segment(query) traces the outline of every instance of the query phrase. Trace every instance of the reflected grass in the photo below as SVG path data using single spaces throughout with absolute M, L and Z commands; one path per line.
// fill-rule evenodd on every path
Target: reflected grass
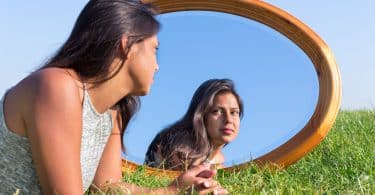
M 216 178 L 231 194 L 375 194 L 375 110 L 361 110 L 357 111 L 340 111 L 336 121 L 333 127 L 325 139 L 311 152 L 295 164 L 284 170 L 271 170 L 257 167 L 256 165 L 251 165 L 246 169 L 236 172 L 231 172 L 219 171 Z M 168 185 L 169 179 L 145 175 L 141 167 L 136 173 L 129 175 L 124 175 L 124 181 L 129 182 L 148 187 L 159 187 Z

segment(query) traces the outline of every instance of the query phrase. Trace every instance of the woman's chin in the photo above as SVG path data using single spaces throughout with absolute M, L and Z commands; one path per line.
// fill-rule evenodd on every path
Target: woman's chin
M 230 143 L 231 142 L 224 139 L 222 140 L 221 140 L 215 143 L 214 146 L 216 148 L 221 148 L 225 146 L 225 145 Z
M 140 89 L 135 92 L 131 93 L 132 95 L 139 96 L 144 96 L 149 94 L 150 92 L 150 88 L 146 88 L 148 89 Z
M 228 144 L 234 140 L 236 138 L 234 137 L 230 137 L 224 136 L 226 137 L 223 137 L 222 141 L 224 144 Z

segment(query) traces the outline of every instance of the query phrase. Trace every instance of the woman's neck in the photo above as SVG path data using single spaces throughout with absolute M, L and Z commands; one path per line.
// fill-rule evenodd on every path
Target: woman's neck
M 220 163 L 220 164 L 224 162 L 225 159 L 223 154 L 222 151 L 223 146 L 217 146 L 219 147 L 214 147 L 213 151 L 211 153 L 208 158 L 208 160 L 214 162 L 216 164 Z
M 114 106 L 117 102 L 130 93 L 130 87 L 122 83 L 131 83 L 129 82 L 124 82 L 124 78 L 121 77 L 121 75 L 116 75 L 108 80 L 96 86 L 89 81 L 85 83 L 85 87 L 90 97 L 91 101 L 97 112 L 101 113 L 105 112 Z M 70 69 L 66 71 L 78 82 L 81 82 L 81 80 L 77 74 L 72 70 Z
M 117 87 L 112 87 L 106 83 L 103 83 L 98 86 L 91 89 L 89 88 L 88 92 L 90 96 L 91 101 L 95 108 L 99 113 L 103 113 L 114 106 L 117 102 L 127 95 L 126 89 L 121 89 Z

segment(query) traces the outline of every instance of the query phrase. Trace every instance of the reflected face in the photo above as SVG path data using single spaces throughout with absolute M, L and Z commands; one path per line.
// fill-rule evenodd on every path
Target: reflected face
M 148 38 L 147 38 L 140 42 L 133 44 L 129 52 L 127 61 L 129 74 L 133 81 L 134 85 L 133 87 L 134 91 L 133 95 L 145 95 L 149 92 L 154 79 L 154 74 L 158 69 L 158 65 L 156 56 L 158 45 L 158 40 L 156 35 L 154 35 Z
M 227 92 L 221 93 L 216 96 L 213 101 L 213 105 L 208 114 L 207 114 L 205 119 L 207 132 L 213 145 L 217 147 L 222 146 L 232 141 L 237 137 L 239 129 L 240 123 L 240 110 L 238 102 L 236 97 L 232 93 Z

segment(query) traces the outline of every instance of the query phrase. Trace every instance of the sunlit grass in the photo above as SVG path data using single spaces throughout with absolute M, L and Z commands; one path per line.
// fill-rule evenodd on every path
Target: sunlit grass
M 238 172 L 219 172 L 216 178 L 231 194 L 375 194 L 375 111 L 364 110 L 362 111 L 341 111 L 339 114 L 334 126 L 324 140 L 310 153 L 295 164 L 284 170 L 273 171 L 253 166 Z M 150 176 L 146 176 L 141 169 L 134 174 L 124 176 L 124 181 L 135 183 L 142 186 L 153 187 L 165 186 L 169 183 L 169 179 Z

